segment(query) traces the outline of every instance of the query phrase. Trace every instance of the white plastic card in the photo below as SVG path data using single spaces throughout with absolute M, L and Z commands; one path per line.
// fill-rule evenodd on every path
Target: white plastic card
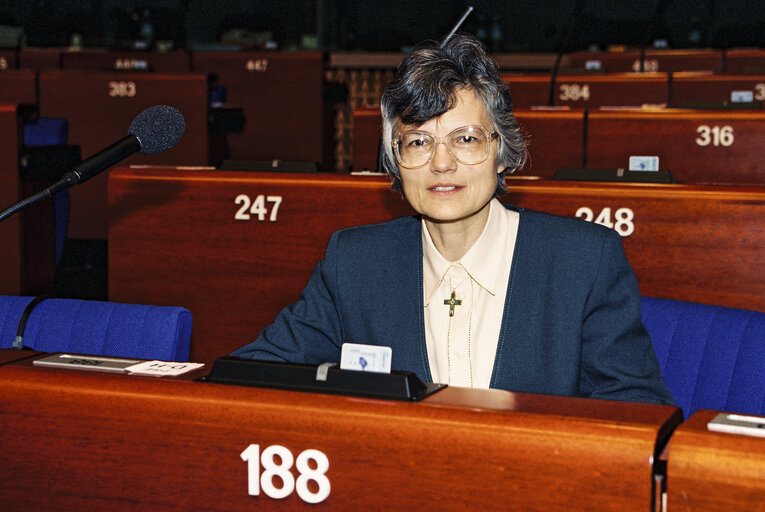
M 176 376 L 203 367 L 203 363 L 170 362 L 154 360 L 152 361 L 147 361 L 125 368 L 131 375 L 158 376 Z
M 735 90 L 731 92 L 731 103 L 750 103 L 754 101 L 754 91 L 750 90 Z
M 340 366 L 342 370 L 351 370 L 384 373 L 390 373 L 391 369 L 392 350 L 391 347 L 359 344 L 345 343 L 342 347 Z
M 631 171 L 659 171 L 659 160 L 658 156 L 629 156 L 629 165 L 628 169 Z

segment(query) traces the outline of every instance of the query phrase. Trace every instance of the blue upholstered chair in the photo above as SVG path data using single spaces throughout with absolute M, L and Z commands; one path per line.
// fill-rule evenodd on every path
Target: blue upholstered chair
M 143 305 L 71 299 L 46 298 L 37 304 L 28 316 L 23 336 L 23 346 L 42 352 L 64 352 L 174 361 L 188 361 L 192 320 L 190 312 L 186 308 Z M 23 313 L 34 297 L 0 296 L 0 348 L 12 348 L 16 339 L 18 327 Z
M 642 317 L 651 337 L 664 379 L 678 406 L 682 408 L 686 418 L 699 408 L 751 414 L 765 414 L 765 313 L 678 301 L 644 297 L 642 301 Z

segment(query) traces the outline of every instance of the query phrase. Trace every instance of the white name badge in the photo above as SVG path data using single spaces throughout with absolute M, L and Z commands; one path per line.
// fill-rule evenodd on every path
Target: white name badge
M 342 370 L 351 370 L 384 373 L 390 373 L 391 369 L 392 350 L 390 347 L 360 344 L 344 343 L 342 347 L 340 366 Z
M 629 156 L 629 171 L 659 171 L 659 158 L 656 156 Z
M 750 103 L 754 101 L 754 92 L 750 90 L 735 90 L 731 92 L 731 103 Z

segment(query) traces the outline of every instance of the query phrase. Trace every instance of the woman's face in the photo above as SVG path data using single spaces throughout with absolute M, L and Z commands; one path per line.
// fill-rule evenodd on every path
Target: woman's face
M 477 220 L 481 230 L 488 215 L 488 204 L 495 194 L 497 174 L 503 169 L 495 164 L 498 141 L 489 140 L 489 156 L 480 163 L 469 165 L 458 162 L 443 144 L 439 143 L 432 158 L 428 163 L 416 168 L 400 168 L 402 187 L 405 197 L 412 207 L 427 220 L 436 223 L 460 223 L 466 221 L 473 225 Z M 490 133 L 494 131 L 483 103 L 471 89 L 461 89 L 456 93 L 457 99 L 454 107 L 440 116 L 429 120 L 420 126 L 400 126 L 400 131 L 414 129 L 427 132 L 441 139 L 460 127 L 475 125 L 483 127 Z

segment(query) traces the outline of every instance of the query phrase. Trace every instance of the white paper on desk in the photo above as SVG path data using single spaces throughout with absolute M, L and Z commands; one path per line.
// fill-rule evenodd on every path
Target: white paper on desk
M 199 368 L 203 367 L 204 363 L 168 362 L 166 361 L 152 360 L 154 361 L 147 361 L 125 368 L 126 371 L 131 375 L 156 376 L 175 376 L 183 374 Z

